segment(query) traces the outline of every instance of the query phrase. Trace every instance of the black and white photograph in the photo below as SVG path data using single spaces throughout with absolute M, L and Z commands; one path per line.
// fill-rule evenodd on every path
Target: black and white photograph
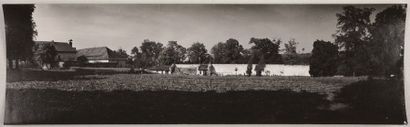
M 4 53 L 6 74 L 4 112 L 4 125 L 35 124 L 281 124 L 384 124 L 407 125 L 404 82 L 404 51 L 407 3 L 375 4 L 188 4 L 151 4 L 51 3 L 36 3 L 32 4 L 2 4 L 5 32 Z

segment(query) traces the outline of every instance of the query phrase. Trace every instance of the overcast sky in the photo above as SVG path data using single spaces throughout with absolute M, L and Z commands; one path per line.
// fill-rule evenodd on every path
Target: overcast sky
M 342 12 L 343 5 L 131 5 L 109 4 L 38 4 L 33 15 L 37 25 L 38 35 L 37 40 L 41 40 L 48 41 L 52 40 L 65 42 L 70 39 L 73 39 L 74 46 L 78 49 L 84 48 L 106 46 L 114 50 L 121 48 L 127 50 L 128 54 L 134 45 L 139 47 L 144 39 L 149 39 L 155 41 L 162 42 L 165 46 L 169 40 L 174 40 L 185 47 L 189 47 L 193 43 L 198 41 L 204 43 L 209 51 L 218 42 L 225 41 L 230 38 L 235 38 L 246 48 L 252 47 L 249 43 L 250 37 L 265 38 L 281 38 L 285 43 L 292 38 L 299 42 L 298 51 L 304 47 L 306 52 L 311 52 L 313 42 L 317 39 L 322 39 L 328 41 L 334 41 L 331 35 L 336 32 L 336 12 Z M 362 5 L 359 7 L 375 7 L 377 12 L 389 6 L 390 5 Z

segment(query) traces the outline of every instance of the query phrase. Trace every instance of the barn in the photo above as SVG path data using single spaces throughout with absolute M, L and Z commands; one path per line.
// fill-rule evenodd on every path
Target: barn
M 94 47 L 92 48 L 78 49 L 76 56 L 77 58 L 82 57 L 82 56 L 86 58 L 86 66 L 103 67 L 125 67 L 126 65 L 127 58 L 122 57 L 107 47 Z

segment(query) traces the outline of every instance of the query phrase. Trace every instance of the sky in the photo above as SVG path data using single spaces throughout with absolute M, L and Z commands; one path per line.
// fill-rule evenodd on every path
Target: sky
M 33 17 L 38 33 L 36 40 L 66 42 L 70 39 L 74 40 L 72 45 L 78 49 L 96 47 L 106 46 L 111 49 L 116 50 L 120 48 L 125 49 L 128 54 L 133 47 L 140 47 L 144 39 L 160 42 L 165 45 L 170 41 L 176 41 L 181 45 L 187 48 L 195 42 L 199 42 L 204 43 L 209 53 L 213 46 L 219 42 L 224 42 L 230 38 L 237 39 L 244 48 L 250 48 L 249 40 L 253 37 L 260 38 L 280 39 L 284 42 L 294 39 L 298 42 L 297 49 L 300 53 L 303 47 L 305 52 L 310 52 L 313 47 L 313 42 L 317 39 L 334 42 L 332 35 L 336 32 L 337 19 L 336 14 L 342 12 L 343 5 L 228 5 L 222 4 L 182 5 L 164 4 L 160 5 L 136 4 L 37 4 L 34 12 Z M 391 5 L 360 5 L 356 7 L 372 7 L 376 9 L 372 16 L 374 19 L 376 13 Z M 281 48 L 285 48 L 282 44 Z

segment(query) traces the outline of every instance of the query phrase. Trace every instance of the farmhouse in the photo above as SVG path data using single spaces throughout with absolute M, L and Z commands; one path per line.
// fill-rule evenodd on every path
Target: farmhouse
M 37 45 L 46 44 L 51 44 L 55 49 L 57 54 L 56 57 L 57 62 L 58 60 L 58 65 L 59 67 L 63 67 L 63 65 L 69 62 L 77 61 L 76 60 L 76 52 L 77 54 L 76 47 L 75 49 L 72 45 L 72 40 L 70 39 L 68 43 L 64 42 L 46 41 L 35 41 L 36 46 Z
M 87 66 L 97 66 L 102 67 L 100 66 L 107 67 L 122 67 L 126 66 L 126 64 L 127 58 L 122 57 L 107 47 L 95 47 L 91 48 L 79 49 L 77 52 L 77 58 L 81 57 L 85 57 L 86 59 L 85 63 L 86 63 Z

